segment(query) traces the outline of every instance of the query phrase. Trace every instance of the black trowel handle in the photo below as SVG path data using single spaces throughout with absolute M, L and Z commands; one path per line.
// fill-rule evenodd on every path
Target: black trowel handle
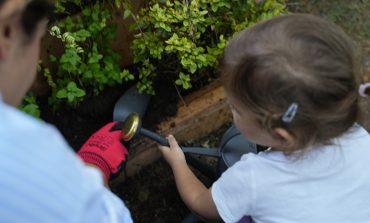
M 214 148 L 191 147 L 190 147 L 181 147 L 184 153 L 188 153 L 202 155 L 217 157 L 220 157 L 220 149 Z M 163 137 L 156 133 L 155 133 L 143 128 L 141 128 L 140 133 L 144 136 L 153 140 L 157 142 L 163 146 L 168 146 L 169 148 L 169 143 L 167 139 Z
M 151 139 L 159 143 L 160 145 L 165 146 L 169 146 L 168 140 L 162 136 L 161 136 L 158 134 L 150 131 L 144 128 L 141 128 L 140 130 L 140 134 L 142 134 L 142 135 Z
M 180 147 L 183 151 L 185 153 L 189 153 L 193 154 L 211 156 L 216 157 L 220 157 L 220 149 L 218 148 L 212 148 L 192 147 Z M 164 146 L 168 146 L 169 148 L 169 143 L 167 139 L 160 135 L 143 128 L 141 128 L 140 133 L 140 134 L 157 142 L 161 145 Z

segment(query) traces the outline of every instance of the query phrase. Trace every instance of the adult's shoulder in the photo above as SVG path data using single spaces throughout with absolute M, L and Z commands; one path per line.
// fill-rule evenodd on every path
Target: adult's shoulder
M 42 168 L 50 169 L 48 168 L 61 169 L 73 168 L 76 166 L 81 166 L 82 162 L 78 159 L 74 152 L 57 129 L 53 126 L 22 112 L 15 108 L 0 102 L 0 152 L 3 159 L 9 160 L 13 158 L 14 162 L 23 162 L 24 164 L 28 163 L 30 167 L 38 166 Z
M 0 106 L 0 142 L 10 141 L 18 144 L 24 142 L 30 144 L 35 144 L 47 142 L 52 142 L 56 141 L 64 145 L 62 146 L 67 146 L 63 138 L 58 130 L 53 126 L 45 122 L 40 119 L 35 118 L 15 108 L 5 104 L 1 101 Z

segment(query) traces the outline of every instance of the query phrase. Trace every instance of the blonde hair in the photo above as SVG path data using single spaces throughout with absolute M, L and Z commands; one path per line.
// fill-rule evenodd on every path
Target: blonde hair
M 297 142 L 292 151 L 303 149 L 315 144 L 325 144 L 347 131 L 354 123 L 358 116 L 358 96 L 356 78 L 358 71 L 353 43 L 343 30 L 334 24 L 312 15 L 302 14 L 292 14 L 277 17 L 260 23 L 250 28 L 244 30 L 231 40 L 226 49 L 221 64 L 221 79 L 226 91 L 231 94 L 257 115 L 260 125 L 271 133 L 274 128 L 280 127 L 285 129 L 295 137 Z M 290 122 L 285 122 L 281 119 L 293 102 L 299 106 L 296 113 Z

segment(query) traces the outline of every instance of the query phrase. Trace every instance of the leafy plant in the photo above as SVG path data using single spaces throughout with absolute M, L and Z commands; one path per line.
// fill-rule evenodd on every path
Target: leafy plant
M 127 15 L 132 15 L 136 22 L 132 28 L 139 30 L 133 42 L 134 62 L 138 64 L 139 70 L 139 78 L 138 87 L 140 91 L 145 91 L 153 94 L 152 81 L 157 75 L 167 69 L 174 73 L 172 77 L 175 83 L 185 89 L 191 88 L 193 83 L 200 78 L 208 75 L 208 70 L 214 68 L 227 43 L 227 41 L 235 32 L 239 32 L 244 28 L 252 25 L 259 21 L 285 12 L 283 1 L 279 0 L 252 1 L 250 0 L 187 0 L 181 1 L 177 0 L 173 1 L 167 0 L 151 0 L 148 7 L 142 9 L 137 17 L 128 11 Z
M 227 43 L 228 39 L 235 33 L 261 20 L 285 12 L 283 0 L 185 0 L 152 0 L 136 15 L 131 11 L 132 5 L 130 0 L 91 1 L 71 0 L 55 0 L 57 11 L 69 16 L 55 24 L 50 30 L 50 34 L 62 44 L 63 48 L 62 54 L 50 55 L 48 60 L 43 63 L 43 73 L 52 90 L 48 102 L 55 107 L 63 102 L 76 107 L 87 95 L 98 94 L 106 87 L 137 79 L 137 87 L 139 91 L 154 94 L 153 82 L 158 75 L 165 75 L 177 85 L 185 89 L 191 88 L 197 80 L 204 77 L 212 78 L 209 74 L 214 68 Z M 132 16 L 135 22 L 131 27 L 136 33 L 132 46 L 134 57 L 134 62 L 137 66 L 137 73 L 135 77 L 128 69 L 123 69 L 118 65 L 121 55 L 111 49 L 110 42 L 117 37 L 116 25 L 112 20 L 111 8 L 118 8 L 122 9 L 124 19 Z M 71 4 L 81 9 L 81 13 L 72 16 L 66 7 Z
M 18 108 L 26 113 L 35 117 L 38 118 L 40 117 L 40 110 L 36 100 L 35 94 L 34 96 L 32 93 L 27 93 L 29 94 L 25 96 L 22 103 Z
M 83 89 L 78 88 L 75 82 L 69 82 L 66 88 L 64 88 L 60 90 L 56 93 L 56 97 L 60 99 L 67 99 L 69 103 L 75 103 L 84 96 L 85 96 L 85 91 L 81 90 Z
M 120 84 L 124 81 L 129 81 L 135 78 L 128 70 L 120 68 L 118 63 L 122 56 L 112 50 L 109 43 L 116 38 L 116 24 L 109 22 L 113 19 L 110 10 L 110 5 L 104 5 L 98 1 L 92 5 L 87 4 L 83 5 L 80 0 L 60 0 L 55 3 L 58 11 L 66 13 L 64 6 L 66 3 L 79 5 L 83 8 L 81 12 L 73 17 L 69 16 L 65 19 L 59 22 L 50 29 L 49 33 L 63 44 L 64 52 L 60 55 L 50 55 L 48 63 L 43 64 L 52 64 L 48 67 L 44 67 L 44 75 L 47 79 L 52 91 L 49 101 L 52 105 L 56 106 L 61 103 L 65 102 L 75 107 L 87 95 L 97 94 L 102 91 L 105 87 Z
M 185 73 L 180 72 L 179 75 L 179 79 L 177 79 L 175 83 L 178 85 L 181 85 L 184 89 L 188 89 L 192 87 L 191 82 L 190 84 L 190 79 L 189 75 L 183 74 Z

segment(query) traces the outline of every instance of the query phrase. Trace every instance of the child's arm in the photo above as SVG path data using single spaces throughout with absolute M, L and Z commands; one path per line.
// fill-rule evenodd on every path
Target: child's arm
M 184 154 L 181 149 L 178 145 L 174 137 L 171 134 L 168 138 L 170 147 L 161 146 L 159 147 L 164 157 L 171 167 L 174 174 L 177 187 L 179 191 L 180 195 L 187 206 L 194 212 L 200 216 L 207 219 L 211 219 L 220 218 L 218 213 L 211 194 L 211 188 L 206 188 L 203 184 L 193 173 L 188 166 L 186 162 Z

